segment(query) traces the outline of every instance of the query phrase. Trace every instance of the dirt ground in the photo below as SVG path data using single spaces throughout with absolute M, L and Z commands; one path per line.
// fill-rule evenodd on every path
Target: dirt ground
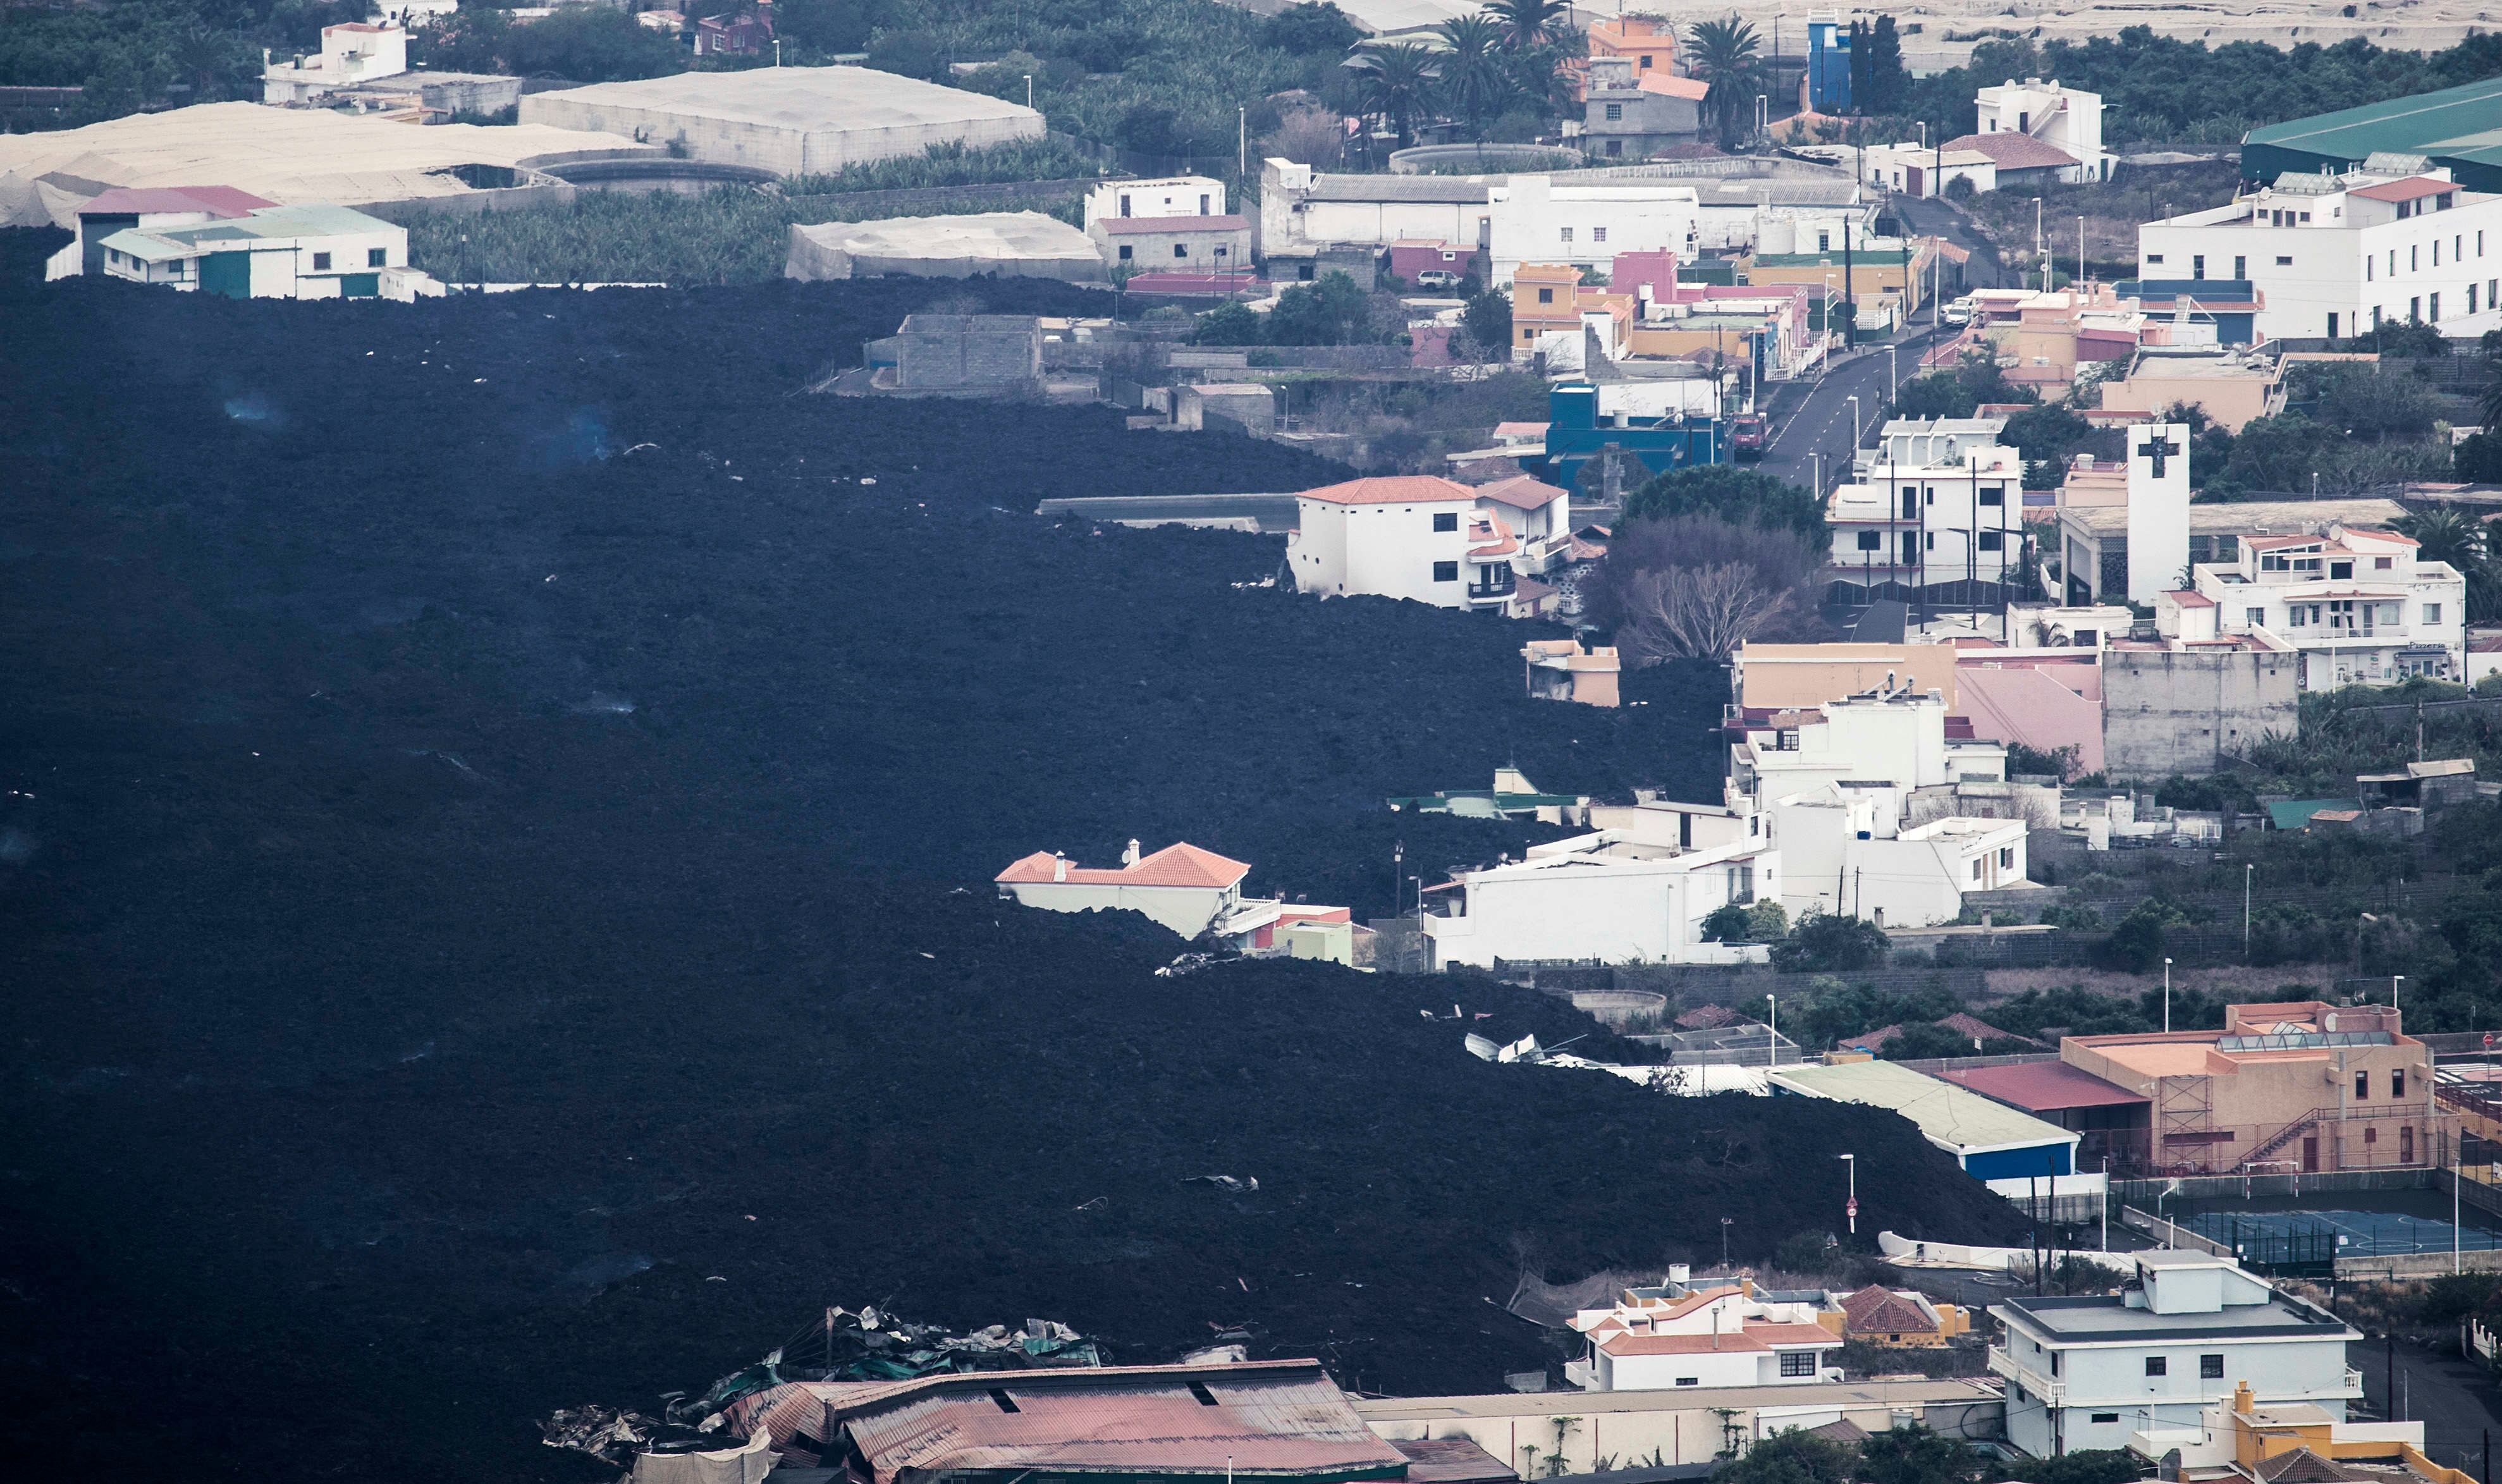
M 1274 539 L 1037 522 L 1038 496 L 1301 488 L 1342 471 L 1270 443 L 1125 432 L 1117 412 L 796 394 L 934 290 L 881 284 L 504 296 L 416 305 L 237 303 L 104 283 L 34 283 L 56 234 L 0 235 L 0 560 L 12 610 L 0 637 L 0 1408 L 9 1441 L 91 1478 L 570 1480 L 589 1466 L 537 1444 L 533 1419 L 582 1401 L 643 1405 L 749 1363 L 829 1302 L 972 1326 L 1050 1316 L 1148 1362 L 1245 1326 L 1258 1355 L 1317 1354 L 1368 1391 L 1484 1390 L 1549 1354 L 1502 1305 L 1524 1264 L 1554 1276 L 1716 1254 L 1724 1214 L 1741 1255 L 1839 1220 L 1844 1149 L 1891 1175 L 1862 1195 L 1861 1230 L 2002 1241 L 2014 1217 L 1901 1122 L 1802 1099 L 1664 1099 L 1608 1076 L 1478 1062 L 1463 1032 L 1564 1039 L 1595 1029 L 1558 1001 L 1484 985 L 1274 962 L 1156 978 L 1181 944 L 1141 923 L 1028 914 L 997 903 L 990 877 L 1035 848 L 1109 862 L 1126 838 L 1188 839 L 1255 862 L 1251 886 L 1383 912 L 1396 843 L 1413 874 L 1517 851 L 1538 830 L 1387 813 L 1383 796 L 1484 785 L 1508 760 L 1555 791 L 1709 790 L 1720 681 L 1711 671 L 1646 671 L 1606 713 L 1522 697 L 1517 628 L 1481 616 L 1279 592 Z M 1068 305 L 1065 289 L 983 288 L 995 310 Z M 1256 1195 L 1188 1182 L 1206 1173 L 1258 1178 Z
M 2238 176 L 2231 162 L 2133 171 L 2117 183 L 2052 186 L 2042 192 L 2038 236 L 2033 191 L 2004 190 L 1978 195 L 1967 207 L 1979 228 L 1997 247 L 2012 268 L 2038 264 L 2038 245 L 2046 242 L 2056 273 L 2073 276 L 2077 265 L 2079 219 L 2082 219 L 2084 253 L 2089 276 L 2135 275 L 2139 227 L 2146 221 L 2223 204 L 2233 199 Z

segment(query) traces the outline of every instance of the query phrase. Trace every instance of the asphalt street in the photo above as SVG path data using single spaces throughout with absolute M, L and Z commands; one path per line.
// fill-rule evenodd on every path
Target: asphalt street
M 1790 383 L 1774 390 L 1770 405 L 1774 431 L 1759 468 L 1765 473 L 1803 486 L 1830 489 L 1847 468 L 1854 438 L 1853 397 L 1858 398 L 1855 418 L 1861 431 L 1874 426 L 1889 397 L 1889 385 L 1918 374 L 1918 357 L 1938 336 L 1925 322 L 1910 335 L 1887 346 L 1863 347 L 1834 366 L 1820 382 Z
M 2374 1416 L 2425 1423 L 2425 1452 L 2435 1463 L 2466 1469 L 2480 1479 L 2486 1479 L 2484 1458 L 2487 1435 L 2502 1434 L 2502 1395 L 2490 1371 L 2452 1353 L 2443 1354 L 2400 1339 L 2392 1348 L 2385 1340 L 2370 1339 L 2349 1345 L 2349 1364 L 2362 1373 L 2366 1406 Z M 2393 1411 L 2389 1401 L 2392 1358 L 2398 1400 Z

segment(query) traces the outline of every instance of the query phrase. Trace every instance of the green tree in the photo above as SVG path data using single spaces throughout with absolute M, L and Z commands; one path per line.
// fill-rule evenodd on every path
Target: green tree
M 2502 432 L 2488 429 L 2475 433 L 2460 441 L 2453 451 L 2453 477 L 2462 482 L 2482 484 L 2502 483 Z
M 1895 18 L 1890 15 L 1879 16 L 1868 32 L 1867 92 L 1853 97 L 1866 99 L 1859 112 L 1871 116 L 1898 114 L 1908 105 L 1910 79 L 1902 59 L 1902 50 Z
M 1484 10 L 1501 25 L 1507 46 L 1516 51 L 1527 51 L 1550 44 L 1569 24 L 1569 0 L 1493 0 Z
M 1512 337 L 1511 304 L 1507 296 L 1485 289 L 1469 298 L 1463 313 L 1463 321 L 1468 334 L 1487 360 L 1507 358 Z
M 2135 1456 L 2123 1450 L 2076 1450 L 2057 1458 L 2031 1462 L 2025 1471 L 2041 1484 L 2130 1484 L 2143 1476 L 2143 1467 Z
M 1732 16 L 1725 18 L 1696 23 L 1689 35 L 1689 66 L 1693 76 L 1708 84 L 1702 108 L 1724 148 L 1741 142 L 1750 123 L 1755 94 L 1764 89 L 1761 39 L 1751 24 Z
M 1698 926 L 1702 938 L 1709 942 L 1737 942 L 1749 941 L 1750 921 L 1744 904 L 1731 902 L 1723 905 L 1706 916 Z
M 1420 45 L 1403 43 L 1371 49 L 1367 54 L 1371 64 L 1363 71 L 1358 84 L 1366 108 L 1389 122 L 1403 147 L 1410 142 L 1417 122 L 1430 114 L 1437 88 L 1438 61 L 1435 52 Z
M 1726 464 L 1707 464 L 1668 471 L 1646 481 L 1626 497 L 1621 520 L 1628 522 L 1689 515 L 1713 515 L 1733 522 L 1787 528 L 1810 539 L 1822 539 L 1826 533 L 1821 502 L 1806 489 L 1759 472 Z
M 1379 338 L 1371 328 L 1371 306 L 1364 292 L 1346 273 L 1333 270 L 1309 285 L 1296 285 L 1283 290 L 1268 318 L 1268 339 L 1276 345 L 1314 346 L 1371 343 Z
M 1883 961 L 1889 945 L 1883 930 L 1855 917 L 1811 912 L 1796 922 L 1785 940 L 1772 946 L 1773 964 L 1781 971 L 1841 972 L 1875 966 Z
M 821 53 L 847 53 L 867 51 L 874 29 L 886 10 L 874 0 L 783 0 L 774 7 L 775 34 L 794 44 Z
M 1269 18 L 1262 30 L 1262 39 L 1266 44 L 1296 54 L 1317 54 L 1337 58 L 1362 39 L 1363 33 L 1336 4 L 1305 1 L 1289 6 Z
M 1963 1440 L 1939 1433 L 1918 1423 L 1897 1425 L 1886 1432 L 1873 1434 L 1863 1441 L 1858 1477 L 1867 1484 L 1956 1484 L 1977 1472 L 1981 1462 Z
M 1856 1453 L 1847 1445 L 1793 1428 L 1758 1441 L 1741 1456 L 1720 1464 L 1712 1473 L 1713 1484 L 1849 1484 Z
M 1821 1274 L 1830 1271 L 1838 1245 L 1830 1231 L 1800 1231 L 1782 1240 L 1774 1253 L 1774 1265 L 1781 1272 L 1791 1274 Z
M 1500 53 L 1504 38 L 1503 27 L 1491 14 L 1481 13 L 1446 21 L 1439 30 L 1447 49 L 1440 64 L 1439 78 L 1444 103 L 1452 114 L 1481 133 L 1485 121 L 1499 113 L 1510 90 Z
M 874 69 L 928 81 L 941 80 L 948 72 L 946 49 L 935 35 L 926 31 L 898 30 L 880 33 L 869 47 L 868 65 Z
M 1232 346 L 1257 345 L 1263 341 L 1264 318 L 1239 302 L 1229 302 L 1197 317 L 1193 332 L 1193 343 L 1203 345 Z

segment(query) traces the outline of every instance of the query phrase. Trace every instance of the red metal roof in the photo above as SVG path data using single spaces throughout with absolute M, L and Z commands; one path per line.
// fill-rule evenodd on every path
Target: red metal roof
M 1950 1069 L 1941 1073 L 1942 1078 L 2018 1109 L 2037 1113 L 2074 1108 L 2145 1104 L 2149 1100 L 2060 1061 L 1967 1069 Z
M 1235 231 L 1248 229 L 1247 217 L 1235 215 L 1219 216 L 1193 216 L 1155 218 L 1099 218 L 1099 225 L 1109 235 L 1151 233 Z
M 2403 180 L 2382 183 L 2352 189 L 2350 194 L 2356 197 L 2395 203 L 2454 191 L 2460 188 L 2453 183 L 2435 180 L 2427 177 L 2414 177 Z
M 1384 476 L 1363 478 L 1302 491 L 1298 497 L 1343 505 L 1452 502 L 1474 503 L 1479 491 L 1437 476 Z
M 2184 590 L 2170 591 L 2164 595 L 2171 597 L 2180 606 L 2185 608 L 2211 608 L 2216 606 L 2215 600 L 2199 592 Z
M 203 212 L 221 218 L 247 217 L 254 209 L 273 207 L 279 204 L 224 185 L 171 187 L 124 187 L 108 190 L 79 208 L 79 215 L 136 215 Z
M 1250 866 L 1181 841 L 1141 859 L 1136 863 L 1119 868 L 1090 868 L 1067 864 L 1065 876 L 1059 875 L 1060 858 L 1041 851 L 1015 861 L 994 879 L 1000 884 L 1040 884 L 1057 883 L 1146 887 L 1225 888 L 1241 880 Z
M 1408 1469 L 1406 1457 L 1370 1432 L 1316 1361 L 1208 1366 L 1115 1367 L 977 1372 L 922 1378 L 826 1401 L 821 1438 L 845 1431 L 869 1466 L 874 1484 L 892 1484 L 904 1473 L 1022 1469 L 1051 1472 L 1179 1473 L 1400 1478 Z
M 1533 510 L 1541 508 L 1568 494 L 1565 489 L 1539 481 L 1526 473 L 1477 488 L 1477 497 L 1524 510 Z

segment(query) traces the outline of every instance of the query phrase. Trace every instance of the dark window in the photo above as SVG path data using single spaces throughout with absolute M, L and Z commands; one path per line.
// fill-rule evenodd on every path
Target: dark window
M 1178 242 L 1173 245 L 1172 256 L 1176 258 L 1186 258 L 1188 254 L 1187 245 Z
M 1458 517 L 1455 512 L 1435 513 L 1432 518 L 1434 530 L 1437 532 L 1449 532 L 1458 530 Z
M 1978 550 L 1985 552 L 2001 552 L 2004 548 L 2004 532 L 1992 531 L 1980 531 L 1978 535 Z
M 1538 291 L 1538 302 L 1541 304 L 1551 304 L 1553 300 L 1553 288 L 1540 287 Z
M 2390 1074 L 2390 1095 L 2393 1099 L 2402 1099 L 2406 1095 L 2406 1075 L 2404 1069 L 2393 1069 Z
M 1119 247 L 1117 255 L 1120 260 L 1132 260 L 1133 253 L 1133 245 L 1124 244 Z
M 2357 1100 L 2367 1100 L 2369 1096 L 2369 1072 L 2358 1070 L 2354 1075 L 2354 1096 Z
M 2192 276 L 2193 280 L 2203 281 L 2206 277 L 2205 264 L 2206 260 L 2204 254 L 2194 254 L 2192 264 Z
M 1699 1386 L 1699 1377 L 1677 1377 L 1674 1384 L 1679 1387 L 1692 1387 Z
M 1623 152 L 1623 141 L 1619 139 L 1610 139 L 1605 142 L 1605 151 L 1606 154 L 1612 157 L 1621 156 Z
M 2004 506 L 2004 487 L 2000 486 L 1980 487 L 1978 502 L 1982 506 Z
M 1812 1352 L 1784 1352 L 1779 1359 L 1779 1373 L 1785 1377 L 1812 1376 L 1816 1374 L 1816 1355 Z
M 2237 255 L 2234 258 L 2234 267 L 2233 278 L 2238 281 L 2247 279 L 2247 256 Z
M 331 265 L 331 254 L 327 253 L 314 253 L 313 257 L 313 266 L 315 271 L 327 271 Z
M 2329 566 L 2329 574 L 2332 579 L 2350 579 L 2352 575 L 2352 561 L 2330 561 Z
M 2119 1419 L 2119 1414 L 2115 1412 L 2099 1412 L 2090 1414 L 2090 1422 L 2096 1424 L 2106 1424 L 2116 1423 Z
M 2167 1357 L 2149 1355 L 2145 1362 L 2145 1375 L 2151 1377 L 2164 1376 L 2168 1374 Z
M 1437 583 L 1454 582 L 1458 580 L 1458 563 L 1454 561 L 1439 561 L 1433 564 L 1433 580 Z
M 2202 1379 L 2221 1379 L 2224 1374 L 2224 1357 L 2220 1354 L 2208 1354 L 2200 1356 L 2200 1374 Z
M 1859 532 L 1857 536 L 1857 550 L 1872 552 L 1880 550 L 1882 544 L 1881 533 L 1871 530 Z
M 388 265 L 388 256 L 387 250 L 382 248 L 368 249 L 367 257 L 368 266 L 380 267 Z
M 1612 121 L 1620 120 L 1623 117 L 1623 105 L 1615 103 L 1605 104 L 1605 116 L 1607 120 Z

